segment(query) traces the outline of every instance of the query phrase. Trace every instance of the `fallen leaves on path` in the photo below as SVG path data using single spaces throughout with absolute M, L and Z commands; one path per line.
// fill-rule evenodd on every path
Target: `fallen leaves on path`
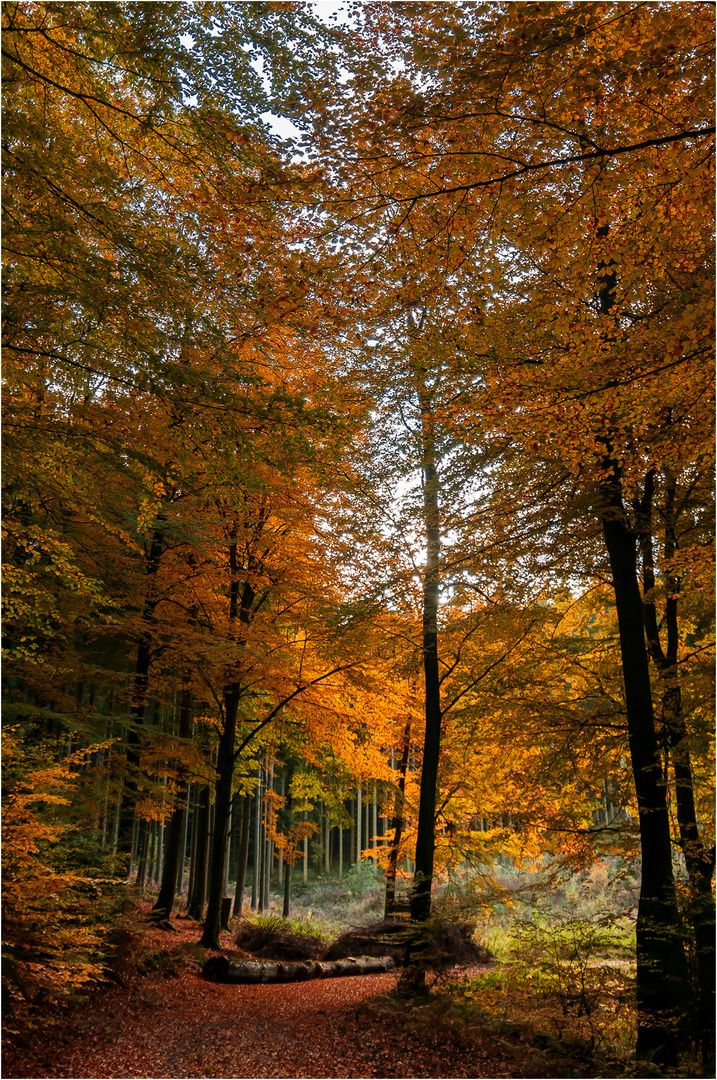
M 374 1015 L 363 1006 L 368 997 L 391 990 L 398 975 L 357 976 L 299 983 L 256 986 L 213 984 L 200 977 L 201 956 L 196 966 L 182 967 L 175 976 L 127 974 L 124 985 L 98 989 L 85 1004 L 71 1011 L 64 1021 L 21 1045 L 11 1045 L 4 1055 L 4 1078 L 54 1078 L 302 1078 L 515 1077 L 540 1075 L 516 1068 L 515 1049 L 488 1034 L 467 1044 L 445 1032 L 410 1031 L 386 1017 Z M 183 944 L 195 949 L 199 933 L 196 925 L 177 919 L 178 933 L 152 930 L 143 943 L 174 950 Z

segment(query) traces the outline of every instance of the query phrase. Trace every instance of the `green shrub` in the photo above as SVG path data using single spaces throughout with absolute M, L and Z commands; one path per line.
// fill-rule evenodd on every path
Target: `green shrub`
M 382 888 L 383 884 L 383 873 L 372 860 L 365 859 L 350 866 L 344 878 L 344 883 L 351 896 L 356 898 L 361 897 L 369 891 Z
M 633 992 L 630 966 L 627 958 L 634 950 L 633 928 L 630 922 L 618 916 L 587 917 L 575 915 L 559 917 L 539 913 L 530 921 L 521 921 L 516 926 L 512 952 L 514 959 L 506 977 L 506 984 L 517 999 L 532 1000 L 534 1013 L 549 1034 L 563 1040 L 580 1043 L 591 1053 L 609 1044 L 614 1048 L 631 1033 Z

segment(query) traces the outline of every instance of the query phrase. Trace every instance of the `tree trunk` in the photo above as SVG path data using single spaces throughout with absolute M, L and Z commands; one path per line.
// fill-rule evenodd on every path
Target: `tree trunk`
M 196 835 L 193 872 L 187 913 L 189 917 L 197 921 L 202 921 L 204 909 L 204 900 L 206 888 L 209 822 L 210 810 L 210 788 L 205 784 L 199 791 L 197 808 L 195 809 L 196 825 Z
M 259 891 L 258 886 L 260 874 L 261 858 L 261 835 L 262 831 L 261 820 L 262 776 L 262 768 L 259 764 L 257 771 L 257 786 L 255 797 L 254 834 L 253 869 L 251 904 L 251 909 L 256 911 L 259 899 Z
M 180 768 L 179 787 L 176 798 L 176 804 L 166 830 L 163 868 L 160 891 L 156 902 L 152 910 L 158 918 L 169 919 L 174 906 L 180 862 L 183 858 L 185 832 L 184 827 L 187 810 L 187 793 L 186 770 Z M 179 739 L 189 740 L 192 734 L 191 693 L 189 686 L 185 685 L 182 691 L 179 720 Z
M 187 910 L 188 912 L 190 903 L 193 893 L 196 874 L 198 831 L 198 790 L 195 784 L 192 794 L 192 800 L 188 806 L 188 812 L 191 805 L 191 828 L 189 862 L 187 893 Z
M 303 845 L 303 878 L 304 884 L 308 884 L 308 834 L 304 836 Z M 304 822 L 308 822 L 308 812 L 304 810 Z
M 258 884 L 258 909 L 260 914 L 263 914 L 266 908 L 266 892 L 265 888 L 266 866 L 267 846 L 265 818 L 265 814 L 262 814 L 259 831 L 259 861 Z
M 293 818 L 291 785 L 294 773 L 294 762 L 289 760 L 287 764 L 287 772 L 282 785 L 282 791 L 286 794 L 281 812 L 281 830 L 285 835 L 289 835 L 293 826 Z M 289 918 L 291 901 L 291 883 L 293 866 L 296 856 L 296 851 L 287 852 L 287 856 L 284 866 L 283 899 L 282 918 Z
M 324 852 L 325 872 L 327 876 L 330 876 L 331 870 L 331 830 L 328 809 L 324 804 L 325 830 L 325 845 Z
M 685 1008 L 686 971 L 672 867 L 669 818 L 654 720 L 641 597 L 637 579 L 635 535 L 627 527 L 618 465 L 612 464 L 614 481 L 606 486 L 602 522 L 604 536 L 610 560 L 618 619 L 627 715 L 629 746 L 638 805 L 642 860 L 642 876 L 637 923 L 637 999 L 638 1021 L 637 1054 L 639 1060 L 649 1059 L 659 1066 L 677 1066 L 678 1052 L 677 1023 Z
M 235 746 L 238 706 L 241 694 L 241 684 L 234 678 L 227 678 L 223 699 L 223 721 L 218 744 L 216 771 L 217 775 L 214 809 L 214 828 L 209 879 L 208 905 L 201 944 L 210 948 L 219 948 L 219 936 L 221 928 L 221 913 L 224 890 L 228 835 L 232 804 L 232 786 L 236 756 Z M 230 576 L 228 620 L 232 628 L 238 623 L 244 630 L 250 625 L 252 606 L 256 595 L 253 587 L 246 579 L 240 589 L 240 571 L 234 530 L 231 534 L 228 550 Z M 236 645 L 240 647 L 241 639 L 239 635 Z
M 176 891 L 179 896 L 183 894 L 184 885 L 189 819 L 189 806 L 191 802 L 192 794 L 192 785 L 188 785 L 185 800 L 185 808 L 182 838 L 180 844 L 180 857 L 178 869 L 177 886 Z
M 293 864 L 287 861 L 285 864 L 282 917 L 288 919 L 290 915 L 291 899 L 291 888 Z
M 406 778 L 409 754 L 411 722 L 409 718 L 404 731 L 402 753 L 399 769 L 398 789 L 394 802 L 394 814 L 392 824 L 394 835 L 389 854 L 389 860 L 386 877 L 385 916 L 391 915 L 394 911 L 396 901 L 395 894 L 396 877 L 403 825 L 403 807 L 405 795 Z
M 223 893 L 225 897 L 228 893 L 229 889 L 229 882 L 230 864 L 232 859 L 234 846 L 233 839 L 234 833 L 235 801 L 234 797 L 230 798 L 229 815 L 227 825 L 227 832 L 225 866 Z
M 338 827 L 338 850 L 339 872 L 339 881 L 343 880 L 343 828 L 340 824 Z
M 121 800 L 116 848 L 120 857 L 124 857 L 124 870 L 120 869 L 121 876 L 129 876 L 131 857 L 134 812 L 137 796 L 137 775 L 140 769 L 140 741 L 138 729 L 143 723 L 149 680 L 154 615 L 158 600 L 156 592 L 156 579 L 165 545 L 164 530 L 157 528 L 153 531 L 149 551 L 145 550 L 145 565 L 147 581 L 142 616 L 142 628 L 138 645 L 130 711 L 130 722 L 127 729 L 126 752 L 127 773 Z
M 150 823 L 144 819 L 139 819 L 138 824 L 137 835 L 138 869 L 137 871 L 136 884 L 141 888 L 145 887 L 147 875 L 147 867 L 149 852 L 150 830 Z
M 251 822 L 252 795 L 247 794 L 243 798 L 241 833 L 239 851 L 239 859 L 237 869 L 237 878 L 233 910 L 234 915 L 238 916 L 242 915 L 247 869 Z
M 695 807 L 693 778 L 688 738 L 683 709 L 678 660 L 679 644 L 678 617 L 679 579 L 668 575 L 663 623 L 666 630 L 666 644 L 663 650 L 655 602 L 655 578 L 652 533 L 654 473 L 650 471 L 646 478 L 643 498 L 637 509 L 643 572 L 643 614 L 648 650 L 663 683 L 662 717 L 675 779 L 675 798 L 681 849 L 685 860 L 689 881 L 688 917 L 693 926 L 698 980 L 698 1033 L 704 1074 L 711 1075 L 715 1070 L 715 916 L 712 892 L 712 880 L 715 862 L 714 849 L 707 851 L 700 835 Z M 675 515 L 676 485 L 668 475 L 664 512 L 664 560 L 668 567 L 678 548 Z
M 235 738 L 240 689 L 237 683 L 226 686 L 224 697 L 224 718 L 219 740 L 216 771 L 217 775 L 214 809 L 214 829 L 209 876 L 208 902 L 203 934 L 199 944 L 209 948 L 219 948 L 219 936 L 221 929 L 222 900 L 224 896 L 225 866 L 227 851 L 228 830 L 231 811 L 232 791 L 235 757 Z
M 186 811 L 186 807 L 184 801 L 173 810 L 165 834 L 165 853 L 161 883 L 157 900 L 152 910 L 158 918 L 169 919 L 174 905 L 181 848 L 184 835 L 184 822 Z
M 153 876 L 153 882 L 158 885 L 162 882 L 164 863 L 164 854 L 165 828 L 162 822 L 156 822 L 156 855 Z M 166 798 L 163 796 L 163 806 L 166 806 Z
M 373 790 L 372 809 L 373 813 L 372 818 L 372 840 L 371 845 L 375 850 L 378 846 L 378 813 L 377 790 L 377 785 L 375 779 L 373 782 Z
M 269 817 L 272 811 L 272 801 L 268 800 L 265 810 L 265 824 L 263 830 L 264 840 L 262 854 L 263 863 L 261 880 L 262 900 L 261 911 L 268 911 L 270 907 L 270 888 L 273 853 L 273 846 L 270 838 Z M 266 786 L 268 792 L 273 792 L 273 775 L 271 765 L 267 757 L 266 773 L 267 777 Z
M 426 562 L 423 577 L 423 626 L 422 630 L 425 685 L 425 736 L 421 777 L 414 879 L 411 901 L 411 920 L 421 922 L 430 917 L 434 860 L 437 784 L 441 737 L 440 679 L 438 657 L 438 616 L 440 573 L 439 562 L 440 550 L 439 509 L 438 501 L 439 485 L 436 457 L 434 422 L 424 371 L 415 364 L 414 375 L 421 411 L 422 464 L 423 480 L 423 520 L 426 542 Z

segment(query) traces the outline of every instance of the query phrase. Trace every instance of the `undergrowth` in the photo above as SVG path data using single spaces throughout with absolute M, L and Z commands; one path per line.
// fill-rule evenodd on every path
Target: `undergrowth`
M 322 958 L 329 944 L 328 938 L 316 927 L 304 922 L 276 917 L 256 916 L 250 919 L 242 919 L 236 924 L 235 937 L 236 944 L 256 956 L 278 960 L 287 959 L 318 959 Z
M 513 1040 L 537 1055 L 534 1076 L 625 1076 L 632 1066 L 635 1038 L 634 970 L 636 877 L 632 865 L 614 859 L 596 864 L 591 870 L 546 886 L 545 878 L 528 881 L 506 866 L 492 894 L 476 904 L 475 893 L 456 887 L 455 880 L 435 905 L 445 919 L 458 923 L 469 911 L 479 911 L 473 940 L 496 959 L 495 965 L 458 982 L 452 973 L 426 981 L 432 992 L 382 1006 L 397 1010 L 409 1025 L 445 1027 L 464 1038 L 490 1037 Z
M 80 1000 L 91 985 L 102 981 L 111 947 L 108 940 L 111 930 L 121 922 L 126 896 L 125 883 L 106 876 L 111 869 L 97 844 L 84 839 L 81 824 L 74 816 L 73 798 L 77 796 L 80 768 L 88 755 L 106 745 L 90 747 L 57 762 L 47 748 L 24 742 L 21 727 L 7 728 L 3 735 L 3 804 L 2 827 L 3 865 L 2 915 L 3 919 L 3 1012 L 8 1033 L 42 1024 L 51 1008 Z

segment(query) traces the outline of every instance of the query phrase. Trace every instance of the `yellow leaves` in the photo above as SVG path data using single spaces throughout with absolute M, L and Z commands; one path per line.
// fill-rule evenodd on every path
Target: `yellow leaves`
M 137 514 L 137 530 L 140 536 L 148 536 L 155 526 L 156 520 L 166 496 L 165 484 L 156 480 L 152 485 L 152 492 L 141 499 Z
M 109 743 L 97 744 L 54 764 L 44 765 L 28 761 L 21 728 L 8 729 L 3 736 L 5 776 L 8 789 L 3 800 L 2 839 L 5 876 L 2 897 L 4 931 L 3 952 L 3 975 L 6 990 L 15 1012 L 21 1014 L 37 1002 L 61 1000 L 100 975 L 100 952 L 107 929 L 94 925 L 115 885 L 55 869 L 59 846 L 70 828 L 57 814 L 58 809 L 71 805 L 70 793 L 81 781 L 76 767 L 89 755 L 107 748 Z

